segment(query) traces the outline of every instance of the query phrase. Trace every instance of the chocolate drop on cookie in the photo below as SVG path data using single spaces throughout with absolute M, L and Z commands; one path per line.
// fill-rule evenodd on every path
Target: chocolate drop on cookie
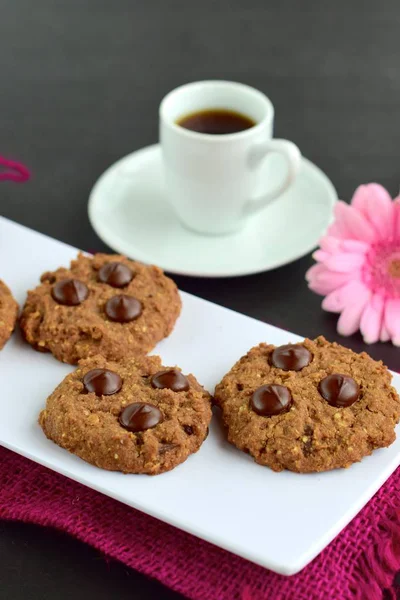
M 87 298 L 89 291 L 86 285 L 82 282 L 76 279 L 63 279 L 55 284 L 52 288 L 51 293 L 52 296 L 55 301 L 60 304 L 70 306 L 76 306 L 82 303 Z
M 178 369 L 167 370 L 158 372 L 152 376 L 151 380 L 151 384 L 153 388 L 160 389 L 166 388 L 176 392 L 186 391 L 190 388 L 189 383 L 187 379 Z
M 83 381 L 84 387 L 87 392 L 93 392 L 98 396 L 115 394 L 122 388 L 122 379 L 118 374 L 110 370 L 98 368 L 91 370 L 85 374 Z
M 116 295 L 108 300 L 105 305 L 105 310 L 106 314 L 110 320 L 121 323 L 129 322 L 139 317 L 142 312 L 142 305 L 139 300 L 131 296 L 125 295 Z
M 101 267 L 98 272 L 98 280 L 111 286 L 117 288 L 122 288 L 129 284 L 134 277 L 134 273 L 129 267 L 124 264 L 120 262 L 108 262 Z
M 160 410 L 155 406 L 151 404 L 138 402 L 139 403 L 133 403 L 125 407 L 120 414 L 119 419 L 120 424 L 126 429 L 134 433 L 146 430 L 154 427 L 163 421 L 163 416 Z
M 355 380 L 349 376 L 340 374 L 333 374 L 322 379 L 319 385 L 319 391 L 322 397 L 331 405 L 335 407 L 344 408 L 349 406 L 356 402 L 359 396 L 359 386 Z
M 287 411 L 290 407 L 292 402 L 292 397 L 289 389 L 285 386 L 274 384 L 269 385 L 264 385 L 255 390 L 250 400 L 250 406 L 254 412 L 262 416 L 271 416 L 280 414 Z
M 296 371 L 300 371 L 310 363 L 312 358 L 311 354 L 304 346 L 288 344 L 275 348 L 272 354 L 271 359 L 272 365 L 280 369 L 287 371 L 291 370 Z

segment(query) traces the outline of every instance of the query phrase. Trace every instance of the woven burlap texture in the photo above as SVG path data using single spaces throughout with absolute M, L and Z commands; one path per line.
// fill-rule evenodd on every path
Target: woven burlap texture
M 193 600 L 382 600 L 382 588 L 389 587 L 395 571 L 399 566 L 399 524 L 396 517 L 399 506 L 400 468 L 395 473 L 344 531 L 302 572 L 292 577 L 284 577 L 271 572 L 89 489 L 5 449 L 0 447 L 0 519 L 19 520 L 54 527 L 66 532 L 106 554 L 182 593 Z

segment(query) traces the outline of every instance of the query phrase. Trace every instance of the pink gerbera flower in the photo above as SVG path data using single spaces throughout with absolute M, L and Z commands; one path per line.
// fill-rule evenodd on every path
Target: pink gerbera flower
M 326 235 L 320 240 L 320 248 L 313 255 L 317 263 L 308 270 L 306 276 L 310 289 L 325 296 L 321 306 L 324 310 L 340 313 L 337 329 L 344 336 L 353 335 L 359 328 L 366 343 L 391 340 L 394 345 L 400 346 L 400 197 L 393 201 L 385 188 L 377 184 L 359 186 L 354 194 L 350 205 L 340 201 L 335 206 L 335 221 L 329 228 Z

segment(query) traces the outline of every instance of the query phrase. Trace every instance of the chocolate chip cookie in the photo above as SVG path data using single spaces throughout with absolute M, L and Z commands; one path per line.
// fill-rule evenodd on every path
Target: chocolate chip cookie
M 202 388 L 193 375 L 184 376 L 179 369 L 163 367 L 158 356 L 131 358 L 118 362 L 106 361 L 103 357 L 97 356 L 80 362 L 78 369 L 65 378 L 47 400 L 47 405 L 40 415 L 39 422 L 47 437 L 84 460 L 103 469 L 133 473 L 158 474 L 172 469 L 187 459 L 189 455 L 197 451 L 206 437 L 211 417 L 210 395 Z
M 216 387 L 215 400 L 221 409 L 229 441 L 243 451 L 252 455 L 255 461 L 276 471 L 286 469 L 303 473 L 324 471 L 340 467 L 347 467 L 379 448 L 388 446 L 396 439 L 394 428 L 400 417 L 400 398 L 391 384 L 391 374 L 383 364 L 374 360 L 365 353 L 358 354 L 336 343 L 329 343 L 322 336 L 313 341 L 306 338 L 303 343 L 276 347 L 264 343 L 251 349 L 246 356 L 242 357 Z
M 18 310 L 18 305 L 6 284 L 0 280 L 0 349 L 2 349 L 14 330 L 17 318 Z
M 51 352 L 60 361 L 75 364 L 81 359 L 100 354 L 115 361 L 126 356 L 144 354 L 153 348 L 157 342 L 170 334 L 181 311 L 181 301 L 176 285 L 157 267 L 144 265 L 119 255 L 96 254 L 93 258 L 80 254 L 71 263 L 70 268 L 60 268 L 53 272 L 47 272 L 42 275 L 40 286 L 29 292 L 20 320 L 21 329 L 26 340 L 37 350 Z

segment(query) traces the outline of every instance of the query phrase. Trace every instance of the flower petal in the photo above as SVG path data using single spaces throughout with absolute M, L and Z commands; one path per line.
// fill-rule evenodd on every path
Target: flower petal
M 399 197 L 395 198 L 393 210 L 394 210 L 394 235 L 397 240 L 400 240 L 400 195 Z
M 346 229 L 349 233 L 348 237 L 352 239 L 356 239 L 368 242 L 372 242 L 376 240 L 377 236 L 376 232 L 366 218 L 355 207 L 348 205 L 342 201 L 338 201 L 335 206 L 334 211 L 336 217 L 336 221 L 340 228 Z
M 323 271 L 319 272 L 317 276 L 313 280 L 309 282 L 309 288 L 313 291 L 321 295 L 325 295 L 328 294 L 337 288 L 342 286 L 345 284 L 351 279 L 355 280 L 360 278 L 360 273 L 338 273 L 328 270 L 324 267 Z
M 350 235 L 349 231 L 345 229 L 340 227 L 336 221 L 329 226 L 327 230 L 327 234 L 331 237 L 333 237 L 339 239 L 345 239 Z
M 320 295 L 324 296 L 332 291 L 332 286 L 328 284 L 321 283 L 317 281 L 310 281 L 308 285 L 309 289 L 314 292 Z M 335 289 L 334 286 L 333 289 Z
M 384 323 L 383 321 L 381 326 L 380 341 L 382 342 L 386 342 L 390 340 L 390 336 L 388 332 Z M 384 322 L 384 319 L 383 320 Z
M 387 330 L 392 340 L 393 344 L 397 346 L 400 345 L 400 299 L 390 299 L 386 301 L 384 317 L 384 323 Z
M 368 193 L 369 184 L 365 184 L 357 187 L 355 191 L 351 200 L 351 205 L 362 213 L 367 212 L 366 210 L 368 199 L 369 191 Z
M 371 293 L 364 285 L 364 288 L 357 298 L 357 301 L 345 307 L 339 318 L 337 328 L 338 333 L 344 336 L 348 336 L 354 334 L 359 328 L 362 315 L 366 305 L 370 299 Z
M 339 250 L 341 246 L 341 243 L 345 243 L 344 239 L 343 242 L 335 237 L 328 235 L 324 235 L 319 242 L 320 246 L 321 249 L 327 252 L 331 252 L 331 253 L 335 252 Z
M 390 195 L 384 187 L 376 183 L 372 183 L 367 185 L 359 186 L 355 192 L 351 201 L 351 205 L 363 214 L 378 234 L 380 238 L 384 239 L 392 235 L 393 229 L 393 203 Z
M 322 303 L 322 308 L 327 311 L 332 312 L 340 312 L 347 306 L 357 301 L 358 296 L 364 294 L 365 290 L 365 285 L 360 281 L 352 280 L 340 288 L 336 289 L 325 297 Z
M 330 253 L 324 251 L 320 249 L 316 251 L 312 255 L 315 261 L 324 262 L 331 257 Z
M 345 252 L 341 252 L 330 256 L 324 259 L 324 263 L 327 268 L 333 271 L 344 273 L 345 272 L 350 272 L 358 269 L 364 264 L 365 260 L 365 256 L 361 254 Z
M 380 338 L 385 302 L 384 298 L 379 294 L 374 294 L 366 306 L 363 312 L 360 323 L 360 330 L 363 336 L 365 343 L 369 344 L 376 343 Z
M 341 250 L 349 252 L 360 253 L 365 254 L 370 250 L 371 246 L 369 243 L 358 240 L 346 239 L 348 240 L 342 240 L 339 242 Z
M 307 282 L 309 282 L 315 279 L 318 275 L 320 273 L 326 270 L 326 267 L 323 265 L 318 263 L 313 265 L 306 271 L 305 278 Z

